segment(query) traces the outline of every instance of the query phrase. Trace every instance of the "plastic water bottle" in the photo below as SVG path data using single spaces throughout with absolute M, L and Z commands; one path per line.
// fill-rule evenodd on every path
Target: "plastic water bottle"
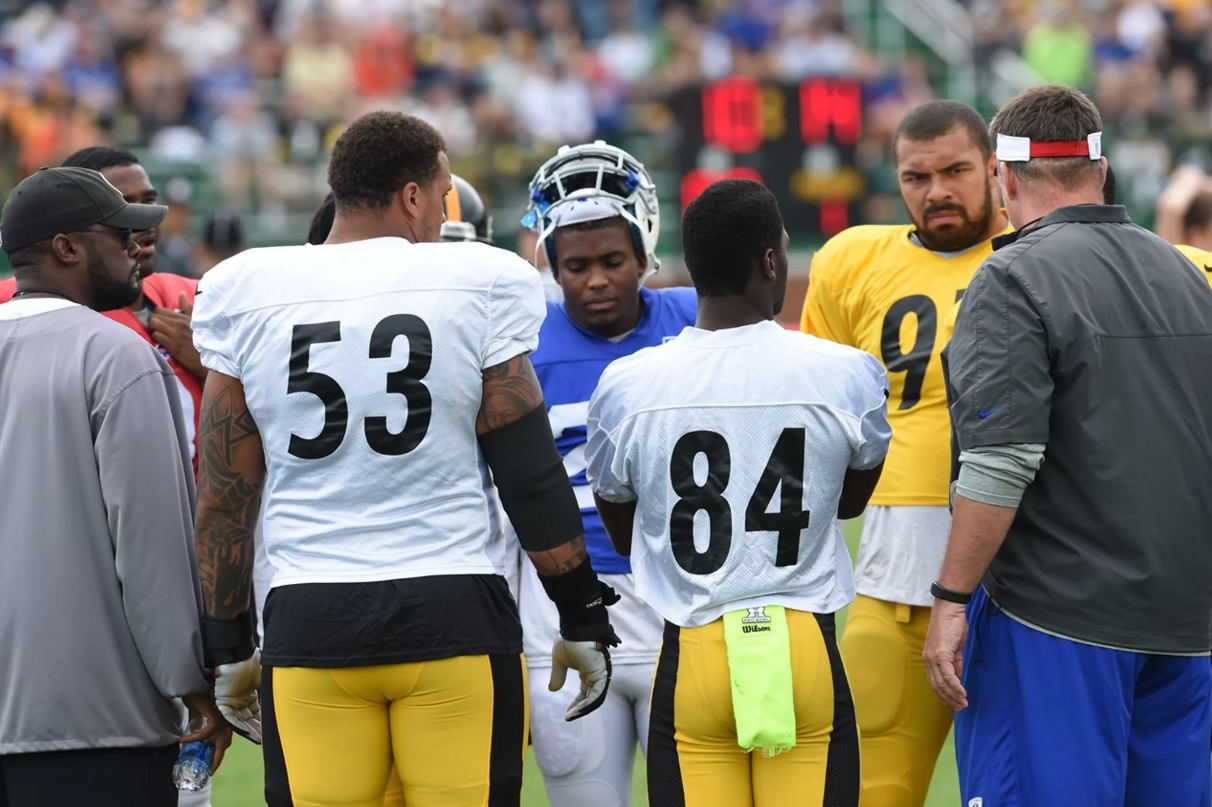
M 208 739 L 184 744 L 173 769 L 173 779 L 178 791 L 196 792 L 204 789 L 209 781 L 209 771 L 212 764 L 216 748 L 214 742 Z

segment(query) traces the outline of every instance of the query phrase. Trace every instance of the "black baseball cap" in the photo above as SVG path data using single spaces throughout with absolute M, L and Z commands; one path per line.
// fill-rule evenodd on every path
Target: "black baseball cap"
M 0 247 L 7 254 L 62 233 L 76 232 L 97 224 L 136 231 L 149 230 L 161 223 L 169 212 L 166 206 L 128 203 L 119 191 L 97 171 L 75 167 L 44 167 L 18 184 L 0 212 Z

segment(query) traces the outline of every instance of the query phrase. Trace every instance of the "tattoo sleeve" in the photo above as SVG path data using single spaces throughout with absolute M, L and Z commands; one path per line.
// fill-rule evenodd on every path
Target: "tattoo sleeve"
M 240 380 L 213 371 L 207 377 L 202 400 L 198 438 L 199 464 L 196 547 L 205 611 L 211 618 L 222 620 L 232 619 L 249 608 L 254 551 L 253 532 L 259 511 L 260 491 L 265 475 L 264 453 L 257 427 L 248 409 Z
M 527 355 L 520 355 L 506 362 L 483 370 L 483 385 L 482 404 L 476 423 L 476 431 L 479 436 L 515 422 L 544 404 L 543 391 Z M 527 553 L 541 577 L 553 577 L 565 574 L 589 560 L 582 534 L 572 540 L 552 549 Z
M 588 560 L 588 555 L 585 545 L 583 536 L 578 536 L 573 540 L 549 550 L 532 552 L 528 550 L 527 554 L 541 577 L 553 577 L 563 575 L 576 568 Z
M 482 404 L 476 422 L 476 432 L 478 436 L 513 423 L 543 404 L 544 400 L 542 389 L 527 355 L 523 354 L 483 370 Z

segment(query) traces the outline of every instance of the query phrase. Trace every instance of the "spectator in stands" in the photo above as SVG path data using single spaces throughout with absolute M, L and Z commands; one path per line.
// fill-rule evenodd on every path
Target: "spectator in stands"
M 1092 44 L 1088 28 L 1079 17 L 1080 7 L 1075 8 L 1073 4 L 1054 0 L 1046 0 L 1038 5 L 1039 19 L 1030 29 L 1024 42 L 1024 58 L 1037 74 L 1047 82 L 1084 88 L 1091 76 Z

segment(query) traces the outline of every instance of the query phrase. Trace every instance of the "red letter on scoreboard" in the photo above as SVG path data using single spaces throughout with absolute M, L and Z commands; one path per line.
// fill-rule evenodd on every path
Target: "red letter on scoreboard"
M 861 90 L 858 81 L 815 78 L 803 82 L 800 88 L 801 132 L 804 142 L 811 145 L 826 142 L 829 138 L 829 129 L 832 125 L 838 144 L 854 145 L 862 134 Z
M 746 76 L 734 76 L 712 83 L 702 90 L 704 141 L 708 144 L 717 146 L 735 154 L 751 153 L 762 144 L 764 133 L 761 90 L 757 80 Z
M 761 176 L 755 169 L 744 167 L 736 167 L 723 171 L 712 171 L 704 169 L 695 169 L 687 173 L 682 179 L 681 188 L 682 211 L 710 185 L 717 181 L 727 179 L 748 179 L 764 184 Z

